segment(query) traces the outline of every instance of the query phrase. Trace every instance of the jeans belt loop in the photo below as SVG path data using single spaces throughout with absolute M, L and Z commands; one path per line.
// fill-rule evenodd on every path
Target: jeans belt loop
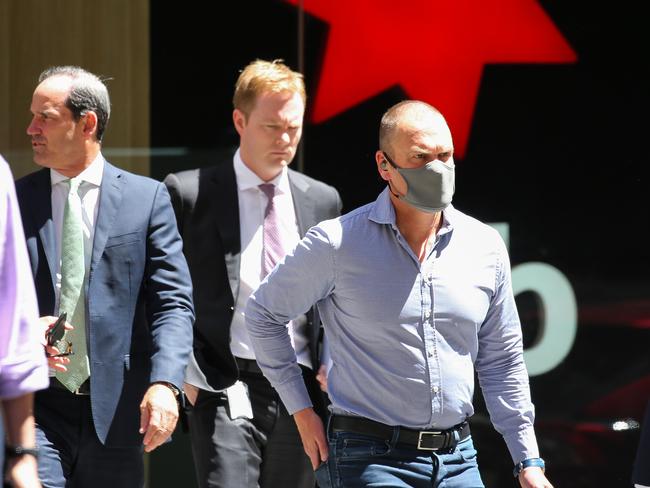
M 460 430 L 458 429 L 454 429 L 451 435 L 453 435 L 453 447 L 457 446 L 460 441 Z
M 395 447 L 398 441 L 401 427 L 399 426 L 395 426 L 392 431 L 392 436 L 389 442 L 390 448 Z
M 328 443 L 331 438 L 330 435 L 333 431 L 332 426 L 332 422 L 334 417 L 335 416 L 331 414 L 327 416 L 326 429 L 326 436 L 328 441 Z
M 443 444 L 440 450 L 442 451 L 446 450 L 450 448 L 451 440 L 451 432 L 454 432 L 449 430 L 443 432 Z

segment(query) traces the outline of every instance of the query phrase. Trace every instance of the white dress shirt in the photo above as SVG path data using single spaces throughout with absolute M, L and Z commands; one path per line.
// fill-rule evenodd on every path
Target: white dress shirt
M 257 187 L 262 183 L 273 183 L 276 187 L 276 195 L 274 203 L 278 217 L 283 249 L 288 253 L 300 241 L 300 237 L 286 166 L 275 179 L 265 182 L 243 163 L 239 149 L 234 156 L 234 168 L 238 190 L 241 247 L 240 276 L 239 294 L 236 298 L 234 314 L 231 325 L 231 350 L 234 356 L 246 359 L 256 359 L 246 327 L 244 311 L 249 297 L 257 288 L 261 282 L 263 243 L 263 229 L 264 215 L 268 200 L 264 193 Z M 299 363 L 311 368 L 311 363 L 306 332 L 307 318 L 303 315 L 289 324 L 289 332 Z
M 104 157 L 99 153 L 93 162 L 78 176 L 82 181 L 79 187 L 79 193 L 82 205 L 82 227 L 84 238 L 85 267 L 86 271 L 85 286 L 87 286 L 87 277 L 92 253 L 95 225 L 98 212 L 100 188 L 104 166 Z M 56 275 L 55 302 L 55 310 L 58 315 L 59 300 L 61 285 L 61 250 L 63 215 L 66 202 L 69 191 L 69 186 L 66 182 L 69 178 L 50 168 L 50 176 L 52 188 L 51 195 L 52 215 L 55 231 L 56 253 L 55 271 Z

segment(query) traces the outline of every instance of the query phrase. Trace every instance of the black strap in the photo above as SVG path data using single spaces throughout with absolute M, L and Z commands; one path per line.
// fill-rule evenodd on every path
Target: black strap
M 235 361 L 237 365 L 238 369 L 240 373 L 248 373 L 263 374 L 259 366 L 255 360 L 240 358 L 235 356 Z
M 12 458 L 20 457 L 26 455 L 30 455 L 36 458 L 38 458 L 39 451 L 37 447 L 31 448 L 24 447 L 19 445 L 5 445 L 5 455 L 7 459 Z
M 467 438 L 470 434 L 470 428 L 468 423 L 464 422 L 446 430 L 425 430 L 421 431 L 399 426 L 395 427 L 361 417 L 340 416 L 334 415 L 330 422 L 330 428 L 335 432 L 353 432 L 358 434 L 372 436 L 391 443 L 398 429 L 396 444 L 402 445 L 421 450 L 430 451 L 438 451 L 453 450 L 459 442 Z
M 55 377 L 50 377 L 50 387 L 55 389 L 62 390 L 66 391 L 72 394 L 84 396 L 90 395 L 90 378 L 86 379 L 79 388 L 76 392 L 72 392 Z

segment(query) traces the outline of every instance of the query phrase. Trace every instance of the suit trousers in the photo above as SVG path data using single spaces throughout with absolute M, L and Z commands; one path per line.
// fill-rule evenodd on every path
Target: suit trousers
M 93 422 L 89 395 L 76 395 L 66 390 L 52 387 L 36 393 L 35 400 L 36 439 L 39 449 L 39 477 L 44 488 L 87 488 L 141 488 L 144 484 L 143 448 L 141 446 L 117 448 L 107 447 L 100 442 L 96 434 Z
M 311 464 L 305 452 L 293 417 L 289 415 L 279 397 L 261 372 L 240 371 L 240 380 L 247 385 L 254 419 L 240 418 L 230 420 L 227 396 L 224 392 L 213 393 L 201 389 L 193 407 L 188 407 L 188 416 L 194 460 L 199 487 L 222 488 L 314 488 L 315 478 Z M 303 367 L 303 374 L 313 397 L 316 384 L 313 372 Z

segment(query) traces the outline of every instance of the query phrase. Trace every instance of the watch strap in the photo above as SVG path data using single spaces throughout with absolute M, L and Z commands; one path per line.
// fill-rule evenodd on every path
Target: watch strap
M 38 458 L 39 451 L 37 447 L 30 448 L 19 445 L 10 445 L 6 444 L 5 447 L 5 456 L 8 458 L 13 458 L 20 457 L 26 455 L 30 455 L 36 458 Z
M 178 398 L 179 397 L 181 392 L 176 386 L 169 382 L 161 381 L 157 381 L 159 382 L 155 382 L 152 384 L 158 384 L 163 385 L 167 387 L 173 392 L 174 396 Z
M 529 467 L 540 467 L 544 472 L 545 468 L 545 461 L 541 458 L 528 458 L 515 465 L 513 472 L 514 477 L 517 478 L 521 472 L 525 469 Z

